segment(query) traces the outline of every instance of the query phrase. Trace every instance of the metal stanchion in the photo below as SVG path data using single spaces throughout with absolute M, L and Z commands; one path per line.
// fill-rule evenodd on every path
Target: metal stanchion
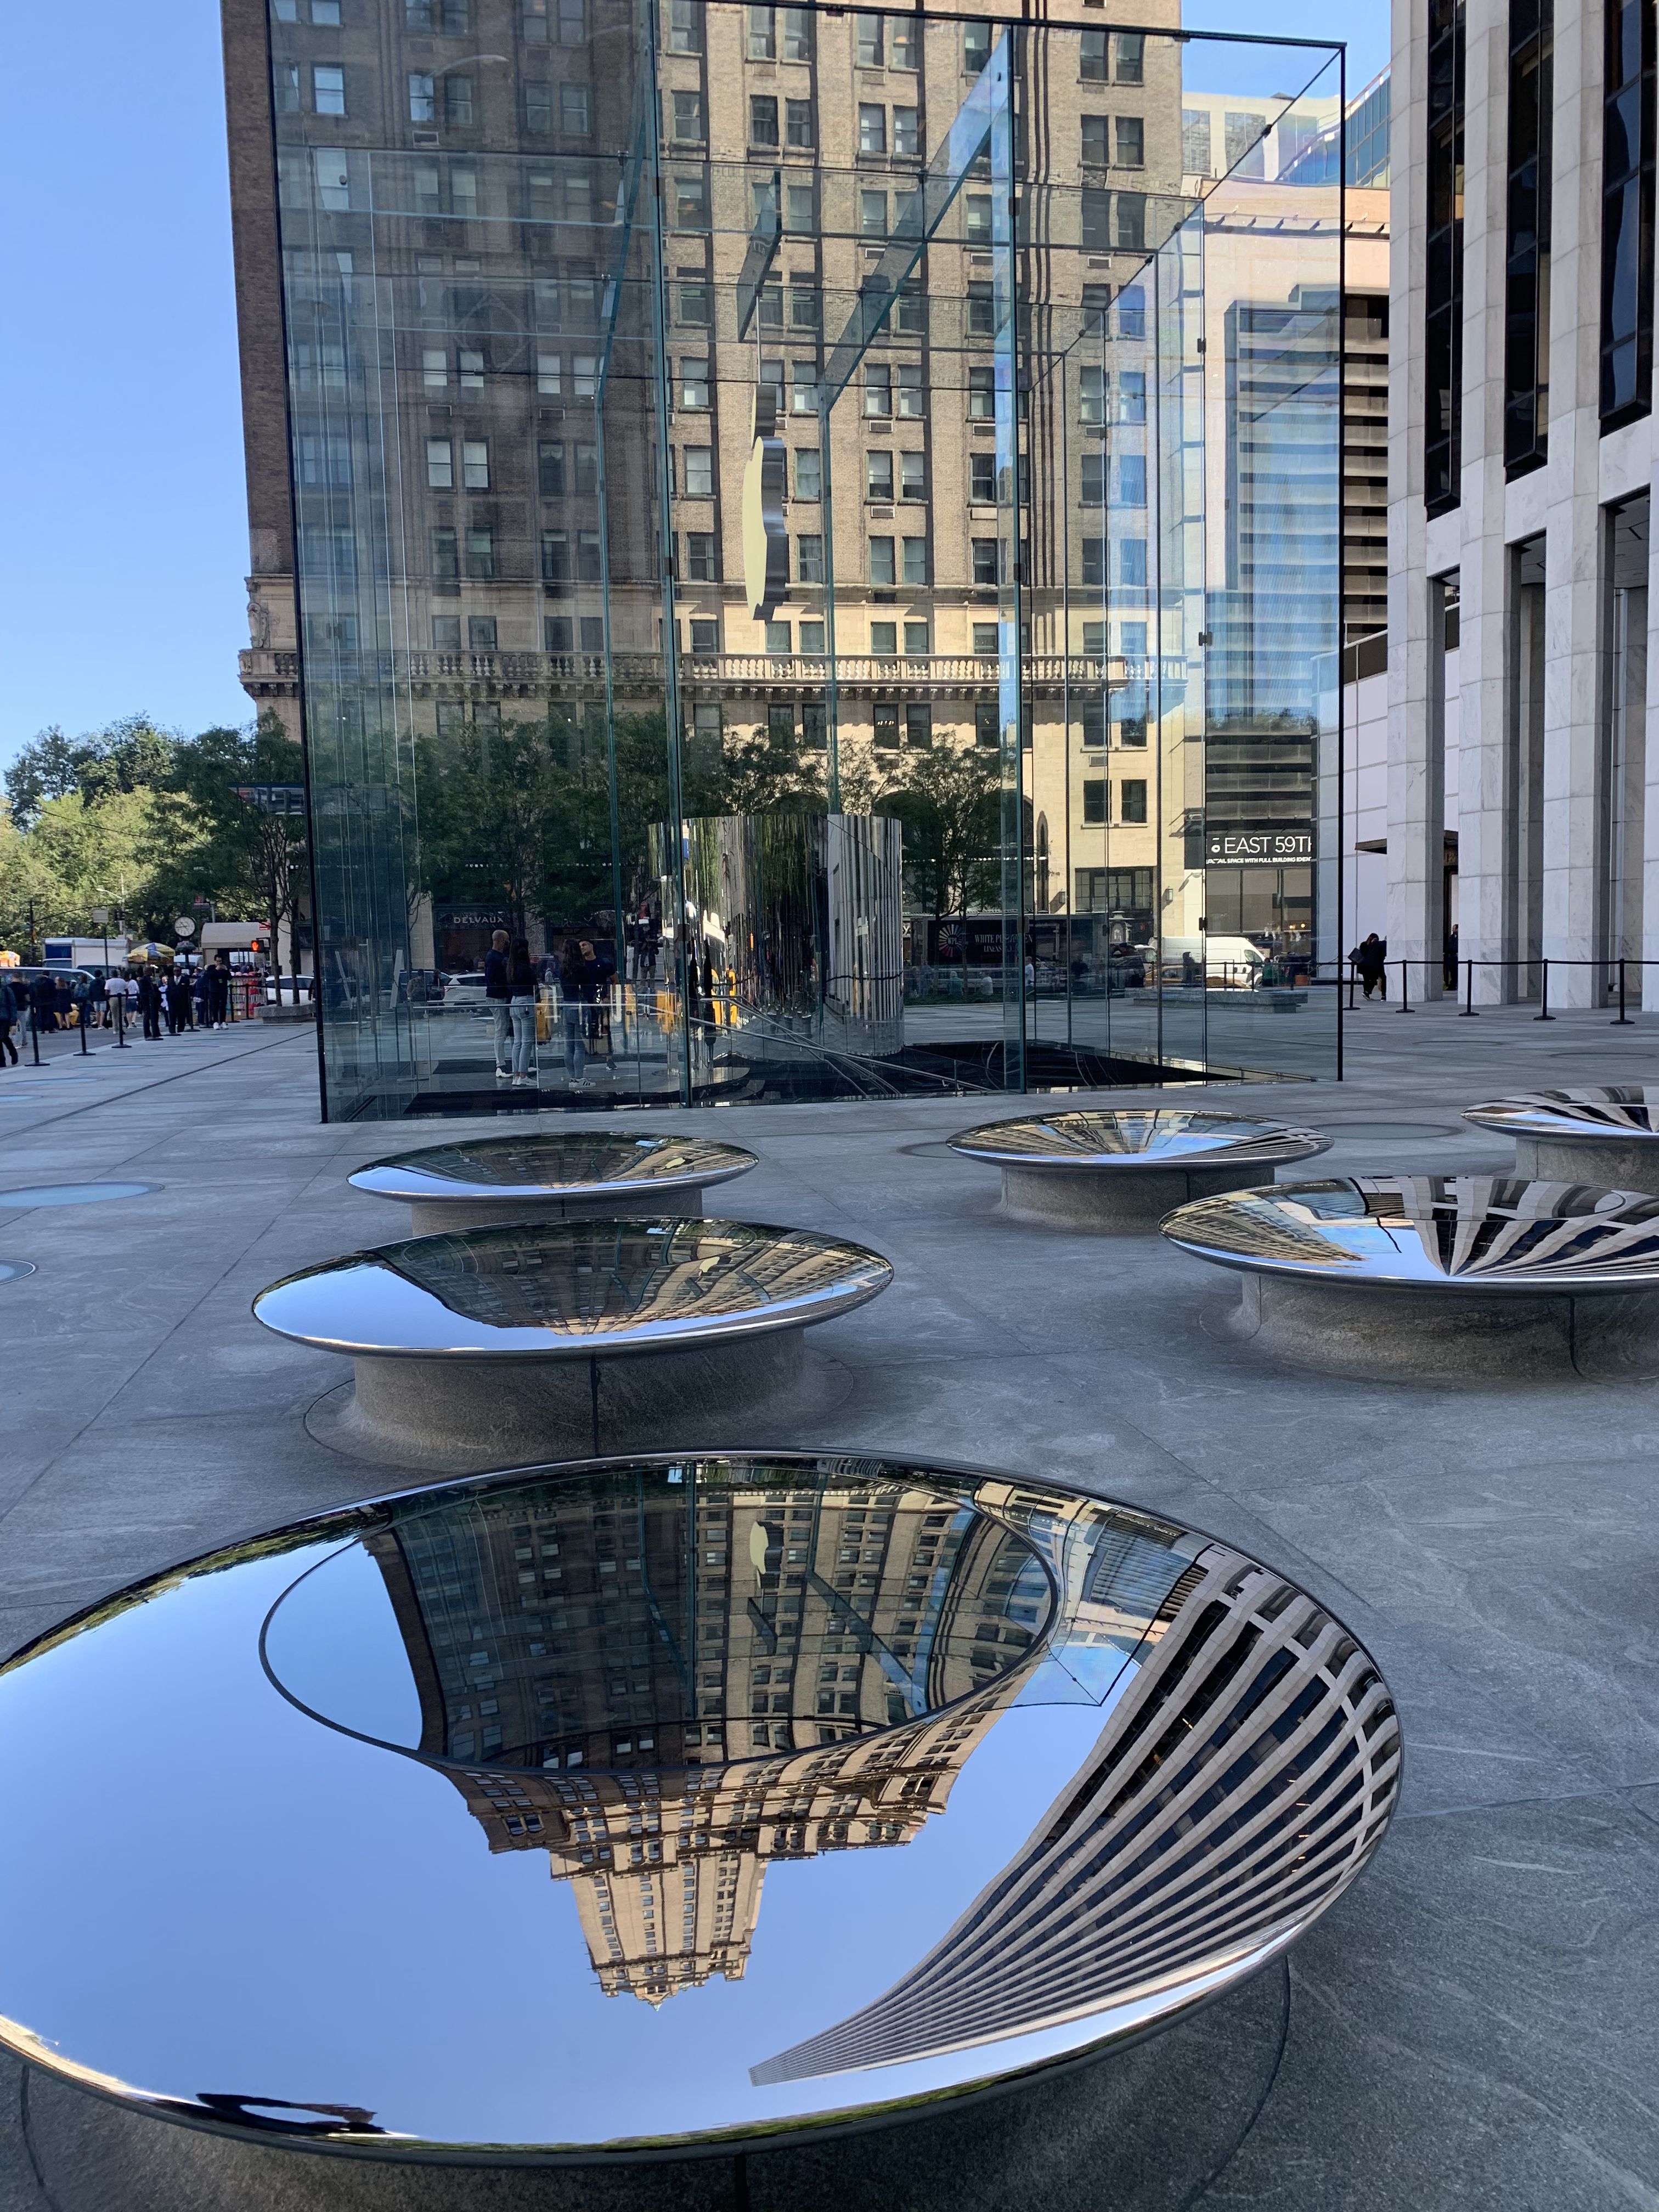
M 1534 1018 L 1537 1021 L 1553 1021 L 1554 1018 L 1548 1012 L 1548 978 L 1549 963 L 1547 958 L 1541 961 L 1540 1013 Z
M 125 1036 L 125 994 L 118 994 L 116 1002 L 116 1048 L 127 1048 Z
M 81 1052 L 83 1057 L 88 1054 L 88 1048 L 87 1042 L 87 1006 L 84 1005 L 77 1009 L 77 1021 L 76 1024 L 79 1034 Z
M 32 1064 L 38 1068 L 41 1064 L 39 1042 L 39 1020 L 37 1010 L 31 1002 L 29 1012 L 33 1058 Z
M 1465 964 L 1467 969 L 1466 988 L 1466 1004 L 1461 1011 L 1459 1018 L 1480 1018 L 1473 1006 L 1473 980 L 1474 959 L 1470 958 Z
M 1615 1021 L 1610 1026 L 1632 1025 L 1626 1013 L 1626 960 L 1621 957 L 1618 962 L 1618 1000 L 1619 1012 Z
M 1408 990 L 1408 963 L 1403 959 L 1400 963 L 1401 969 L 1401 1003 L 1399 1010 L 1403 1015 L 1411 1013 L 1415 1011 L 1409 1003 Z

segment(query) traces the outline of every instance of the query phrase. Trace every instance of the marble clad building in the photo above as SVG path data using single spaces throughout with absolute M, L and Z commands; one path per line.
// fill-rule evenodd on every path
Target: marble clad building
M 1638 960 L 1659 960 L 1659 751 L 1646 742 L 1655 704 L 1652 562 L 1655 84 L 1653 1 L 1397 0 L 1394 9 L 1393 318 L 1397 338 L 1390 369 L 1388 931 L 1391 956 L 1425 960 L 1412 987 L 1437 994 L 1447 911 L 1443 888 L 1449 790 L 1455 809 L 1459 955 L 1473 961 L 1476 1004 L 1539 996 L 1547 957 L 1552 1001 L 1584 1006 L 1615 996 L 1620 957 L 1632 1000 L 1642 988 Z

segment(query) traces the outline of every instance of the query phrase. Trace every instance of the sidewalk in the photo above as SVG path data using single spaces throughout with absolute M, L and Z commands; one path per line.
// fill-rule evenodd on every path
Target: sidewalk
M 1650 2084 L 1659 2074 L 1659 1388 L 1646 1383 L 1363 1384 L 1273 1368 L 1220 1330 L 1232 1283 L 1157 1239 L 1071 1237 L 1002 1221 L 992 1176 L 947 1152 L 943 1138 L 1000 1109 L 975 1098 L 641 1114 L 626 1127 L 698 1129 L 752 1147 L 762 1164 L 726 1197 L 732 1213 L 855 1236 L 893 1259 L 895 1286 L 873 1305 L 813 1332 L 830 1411 L 733 1422 L 730 1441 L 936 1455 L 1073 1482 L 1229 1537 L 1303 1581 L 1370 1645 L 1397 1697 L 1407 1739 L 1404 1808 L 1375 1868 L 1291 1954 L 1287 2035 L 1262 2111 L 1201 2203 L 1217 2212 L 1598 2212 L 1653 2203 L 1659 2144 Z M 0 1207 L 0 1258 L 33 1261 L 34 1274 L 0 1285 L 0 1650 L 139 1575 L 296 1516 L 396 1486 L 394 1474 L 331 1453 L 304 1426 L 306 1408 L 345 1378 L 343 1364 L 272 1337 L 251 1320 L 252 1294 L 289 1269 L 406 1232 L 404 1212 L 346 1188 L 352 1167 L 409 1145 L 500 1132 L 496 1120 L 319 1127 L 311 1031 L 253 1024 L 0 1076 L 0 1189 L 105 1178 L 152 1185 L 147 1194 L 95 1206 Z M 1164 1098 L 1314 1122 L 1338 1139 L 1315 1171 L 1504 1172 L 1510 1146 L 1458 1119 L 1461 1106 L 1500 1090 L 1616 1078 L 1659 1081 L 1659 1024 L 1614 1030 L 1599 1009 L 1538 1025 L 1519 1007 L 1461 1023 L 1448 1006 L 1407 1018 L 1372 1002 L 1349 1023 L 1349 1081 L 1182 1089 Z M 46 2212 L 16 2127 L 18 2069 L 0 2061 L 0 2207 Z M 1194 2032 L 1177 2027 L 1155 2046 L 1182 2097 L 1207 2094 Z

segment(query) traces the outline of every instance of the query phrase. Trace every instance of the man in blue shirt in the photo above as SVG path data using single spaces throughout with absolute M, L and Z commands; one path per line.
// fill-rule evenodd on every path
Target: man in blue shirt
M 484 959 L 485 992 L 493 1019 L 493 1040 L 496 1080 L 510 1081 L 512 1076 L 510 1003 L 512 994 L 508 954 L 510 941 L 507 930 L 499 928 L 493 933 L 491 949 Z

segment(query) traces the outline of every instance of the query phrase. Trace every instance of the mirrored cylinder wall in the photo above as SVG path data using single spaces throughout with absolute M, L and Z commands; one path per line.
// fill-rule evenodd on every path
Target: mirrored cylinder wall
M 226 0 L 253 548 L 246 688 L 306 742 L 326 1114 L 337 1118 L 570 1106 L 1026 1091 L 1243 1072 L 1334 1075 L 1340 1050 L 1344 182 L 1340 50 L 1177 33 L 1173 6 L 1119 28 L 1091 7 L 1074 21 L 732 5 L 714 0 Z M 489 993 L 484 961 L 503 939 L 513 990 L 535 1004 L 532 1044 Z

